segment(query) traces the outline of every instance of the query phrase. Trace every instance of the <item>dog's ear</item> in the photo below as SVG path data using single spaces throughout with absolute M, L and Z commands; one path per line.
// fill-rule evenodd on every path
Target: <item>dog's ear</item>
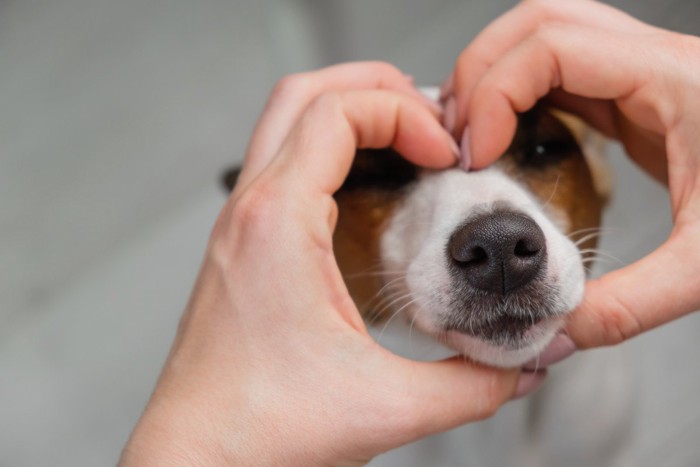
M 223 175 L 221 179 L 222 184 L 229 192 L 234 189 L 240 174 L 242 167 L 237 166 L 227 170 Z
M 383 149 L 359 149 L 356 153 L 351 169 L 344 183 L 340 188 L 339 193 L 356 191 L 377 191 L 390 192 L 397 191 L 417 179 L 419 169 L 390 148 Z
M 599 197 L 605 206 L 608 204 L 612 196 L 613 188 L 613 176 L 612 169 L 607 156 L 608 139 L 577 116 L 561 111 L 555 111 L 554 113 L 572 132 L 576 138 L 581 148 L 592 175 L 594 186 Z

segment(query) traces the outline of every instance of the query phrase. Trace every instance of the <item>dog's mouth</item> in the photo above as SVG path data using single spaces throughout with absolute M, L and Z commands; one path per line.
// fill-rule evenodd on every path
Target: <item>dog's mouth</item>
M 449 298 L 441 303 L 434 300 L 435 296 L 417 305 L 419 309 L 413 310 L 417 319 L 416 324 L 437 337 L 444 335 L 446 344 L 460 353 L 483 363 L 499 366 L 517 366 L 534 357 L 564 324 L 564 317 L 572 308 L 562 297 L 561 291 L 556 282 L 543 271 L 533 280 L 517 289 L 506 293 L 478 290 L 463 281 L 453 281 L 449 290 L 445 295 Z M 431 324 L 423 320 L 423 316 L 440 317 Z
M 543 269 L 528 283 L 508 292 L 478 290 L 459 277 L 453 278 L 449 302 L 445 304 L 440 325 L 444 330 L 457 332 L 485 342 L 491 345 L 512 349 L 525 348 L 538 338 L 540 328 L 549 327 L 552 319 L 560 317 L 568 311 L 559 299 L 560 291 Z
M 467 325 L 453 326 L 446 329 L 449 331 L 456 331 L 474 337 L 483 339 L 492 342 L 496 344 L 500 344 L 506 341 L 510 343 L 527 341 L 527 332 L 532 329 L 545 319 L 543 317 L 532 314 L 531 316 L 525 317 L 502 315 L 490 320 L 476 323 L 472 322 Z
M 539 345 L 550 334 L 559 330 L 563 323 L 562 314 L 549 316 L 532 312 L 518 315 L 493 314 L 487 319 L 457 319 L 443 327 L 447 335 L 453 337 L 446 342 L 451 347 L 460 352 L 473 356 L 471 351 L 465 347 L 465 342 L 474 343 L 478 342 L 490 348 L 510 352 L 526 351 Z

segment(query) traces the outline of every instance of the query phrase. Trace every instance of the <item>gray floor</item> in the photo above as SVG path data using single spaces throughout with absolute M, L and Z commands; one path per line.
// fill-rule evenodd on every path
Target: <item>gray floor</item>
M 0 466 L 88 466 L 113 464 L 152 387 L 188 295 L 210 227 L 223 199 L 216 182 L 221 168 L 239 159 L 269 88 L 281 75 L 345 60 L 380 59 L 393 62 L 425 84 L 440 82 L 460 49 L 485 25 L 515 1 L 328 0 L 141 1 L 74 0 L 0 0 Z M 689 357 L 699 352 L 700 317 L 693 316 L 625 345 L 640 383 L 633 395 L 639 411 L 621 466 L 700 466 L 700 403 L 700 366 Z M 602 246 L 623 262 L 631 261 L 661 242 L 669 229 L 666 193 L 641 175 L 614 148 L 611 160 L 616 169 L 617 195 L 608 217 L 609 233 Z M 685 32 L 700 33 L 700 3 L 693 1 L 621 1 L 614 2 L 640 18 Z M 460 465 L 458 432 L 443 436 L 422 451 L 396 451 L 377 461 L 377 465 Z

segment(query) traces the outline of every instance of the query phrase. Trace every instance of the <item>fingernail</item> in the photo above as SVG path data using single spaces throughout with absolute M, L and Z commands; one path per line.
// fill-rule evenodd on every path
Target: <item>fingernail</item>
M 545 379 L 547 374 L 546 370 L 541 370 L 536 372 L 523 371 L 519 376 L 515 392 L 511 398 L 511 400 L 519 399 L 531 394 L 537 390 L 541 386 Z
M 454 76 L 452 72 L 445 80 L 442 84 L 440 88 L 440 92 L 439 99 L 441 101 L 445 101 L 449 95 L 451 95 L 453 90 Z
M 415 84 L 415 80 L 414 76 L 406 74 L 405 76 L 404 74 L 405 79 L 409 82 L 409 84 L 413 85 Z
M 526 370 L 534 371 L 536 369 L 542 369 L 548 366 L 559 362 L 570 356 L 577 350 L 575 344 L 567 334 L 557 334 L 545 349 L 539 356 L 525 364 L 523 368 Z
M 460 147 L 461 147 L 460 162 L 460 166 L 466 171 L 470 170 L 472 160 L 471 153 L 471 143 L 470 128 L 465 126 L 464 132 L 462 136 Z
M 456 142 L 450 134 L 446 132 L 446 135 L 448 139 L 450 146 L 456 161 L 459 163 L 460 159 L 460 150 Z
M 435 100 L 437 93 L 437 88 L 433 87 L 420 87 L 418 88 L 414 87 L 415 93 L 425 104 L 429 106 L 434 113 L 441 119 L 443 114 L 443 109 L 442 105 Z
M 452 134 L 454 130 L 456 123 L 456 117 L 457 105 L 456 100 L 454 96 L 450 96 L 446 101 L 444 107 L 443 125 L 450 134 Z
M 443 116 L 444 110 L 442 106 L 437 102 L 424 95 L 421 95 L 426 104 L 430 106 L 433 111 L 437 114 L 438 118 L 442 118 Z

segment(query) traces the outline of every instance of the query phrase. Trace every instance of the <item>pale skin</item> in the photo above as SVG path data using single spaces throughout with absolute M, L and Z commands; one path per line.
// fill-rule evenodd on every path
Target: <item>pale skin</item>
M 404 74 L 385 64 L 363 63 L 343 65 L 287 78 L 276 87 L 252 137 L 239 183 L 221 212 L 211 236 L 197 283 L 157 386 L 123 454 L 119 465 L 352 465 L 365 463 L 373 456 L 425 436 L 492 415 L 505 401 L 533 390 L 541 380 L 519 376 L 519 372 L 485 368 L 457 359 L 422 364 L 401 358 L 379 347 L 370 337 L 344 285 L 333 256 L 331 239 L 337 211 L 332 195 L 347 174 L 356 148 L 393 146 L 408 159 L 427 167 L 442 168 L 456 164 L 455 144 L 440 123 L 440 111 L 422 99 Z M 584 0 L 525 2 L 491 24 L 461 55 L 443 98 L 452 101 L 443 119 L 453 136 L 462 138 L 462 163 L 478 169 L 491 163 L 508 146 L 515 127 L 515 115 L 548 94 L 557 105 L 579 114 L 606 134 L 622 141 L 635 161 L 669 186 L 675 226 L 668 241 L 644 260 L 588 283 L 584 304 L 574 314 L 566 330 L 579 348 L 614 344 L 700 308 L 699 190 L 700 124 L 700 40 L 653 28 L 604 5 Z
M 436 169 L 456 164 L 458 148 L 440 123 L 438 108 L 421 97 L 406 77 L 393 67 L 375 62 L 343 65 L 284 79 L 274 91 L 254 133 L 237 187 L 221 212 L 210 239 L 201 272 L 172 349 L 154 393 L 123 454 L 121 465 L 361 465 L 377 454 L 419 438 L 489 416 L 516 393 L 518 371 L 502 371 L 474 365 L 461 358 L 429 363 L 409 361 L 384 350 L 371 338 L 343 282 L 332 252 L 332 234 L 338 210 L 332 196 L 345 178 L 357 147 L 394 147 L 412 161 Z M 519 394 L 527 392 L 540 382 L 531 376 L 519 384 Z
M 462 141 L 463 162 L 474 168 L 484 167 L 496 159 L 508 145 L 514 132 L 516 113 L 532 107 L 537 100 L 546 96 L 556 105 L 581 116 L 609 137 L 620 140 L 633 160 L 656 179 L 668 185 L 675 226 L 667 241 L 651 254 L 639 261 L 588 283 L 583 304 L 571 317 L 567 330 L 577 347 L 582 348 L 616 344 L 700 308 L 700 147 L 700 39 L 652 27 L 606 5 L 587 0 L 552 1 L 530 0 L 522 3 L 487 27 L 461 54 L 443 92 L 444 101 L 454 99 L 454 114 L 445 119 L 452 124 L 451 132 Z

